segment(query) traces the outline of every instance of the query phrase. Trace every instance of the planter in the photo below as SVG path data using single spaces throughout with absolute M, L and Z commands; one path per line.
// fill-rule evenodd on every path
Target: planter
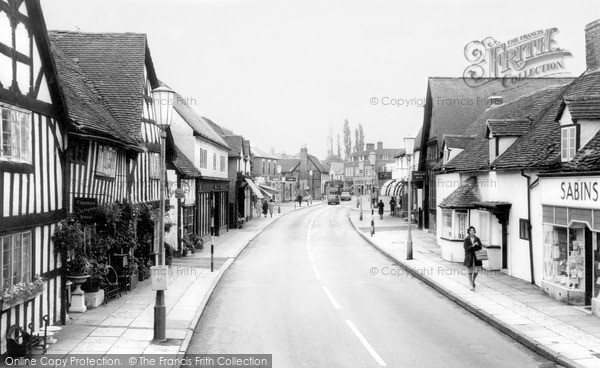
M 86 292 L 84 295 L 85 306 L 88 308 L 95 308 L 101 305 L 104 301 L 104 299 L 105 293 L 103 289 L 99 289 L 98 291 L 94 292 Z
M 17 298 L 9 302 L 8 303 L 3 300 L 1 301 L 2 307 L 2 311 L 9 309 L 15 306 L 19 305 L 35 298 L 43 293 L 44 289 L 43 289 L 41 290 L 40 290 L 34 294 L 30 295 L 29 297 L 25 297 Z
M 71 300 L 71 305 L 68 311 L 73 313 L 80 313 L 84 312 L 88 309 L 85 304 L 85 292 L 81 289 L 81 285 L 87 281 L 90 276 L 88 274 L 83 276 L 68 276 L 68 279 L 75 285 L 75 289 L 72 293 Z

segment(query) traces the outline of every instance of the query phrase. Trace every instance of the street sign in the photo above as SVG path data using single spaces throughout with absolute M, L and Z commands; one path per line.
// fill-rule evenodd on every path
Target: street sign
M 98 200 L 95 198 L 74 197 L 73 207 L 75 214 L 78 216 L 79 220 L 84 222 L 89 221 L 93 221 L 94 219 L 95 211 L 98 205 Z
M 285 177 L 285 181 L 288 182 L 296 182 L 296 177 Z
M 391 180 L 392 178 L 392 173 L 388 171 L 389 172 L 379 172 L 378 175 L 378 180 Z
M 175 198 L 180 199 L 186 198 L 185 197 L 185 193 L 183 189 L 179 188 L 178 187 L 175 191 Z
M 425 171 L 413 171 L 412 174 L 412 181 L 419 182 L 426 181 L 427 179 L 427 172 Z

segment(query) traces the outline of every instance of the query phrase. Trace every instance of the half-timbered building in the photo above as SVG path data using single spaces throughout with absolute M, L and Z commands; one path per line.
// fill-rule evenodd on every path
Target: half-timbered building
M 6 331 L 12 325 L 41 327 L 45 315 L 52 323 L 61 317 L 62 286 L 63 281 L 59 274 L 60 264 L 54 254 L 51 237 L 58 222 L 65 217 L 66 200 L 63 195 L 65 156 L 65 110 L 57 80 L 42 12 L 37 1 L 9 0 L 0 0 L 0 217 L 0 263 L 2 267 L 0 274 L 0 285 L 5 289 L 17 284 L 31 282 L 35 274 L 46 279 L 46 288 L 42 293 L 29 300 L 12 303 L 3 300 L 0 318 L 1 352 L 6 352 Z

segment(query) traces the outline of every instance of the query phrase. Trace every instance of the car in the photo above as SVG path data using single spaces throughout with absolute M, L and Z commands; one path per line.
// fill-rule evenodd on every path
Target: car
M 328 194 L 327 197 L 327 201 L 328 205 L 333 204 L 340 204 L 340 196 L 336 194 Z
M 351 199 L 351 193 L 346 191 L 341 193 L 340 200 L 345 201 L 350 201 Z

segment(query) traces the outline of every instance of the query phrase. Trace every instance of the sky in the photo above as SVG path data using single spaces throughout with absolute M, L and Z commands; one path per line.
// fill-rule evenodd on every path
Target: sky
M 566 76 L 577 76 L 585 70 L 585 25 L 600 18 L 600 4 L 597 0 L 561 1 L 503 1 L 461 0 L 451 1 L 429 0 L 411 2 L 390 0 L 276 0 L 41 0 L 47 29 L 89 32 L 134 32 L 147 34 L 151 54 L 158 77 L 179 93 L 202 115 L 250 140 L 252 145 L 267 151 L 297 153 L 304 144 L 310 153 L 324 159 L 327 152 L 327 137 L 330 130 L 341 136 L 344 120 L 348 119 L 352 132 L 362 123 L 366 143 L 382 141 L 384 148 L 403 148 L 403 137 L 416 135 L 423 122 L 422 100 L 426 94 L 428 76 L 461 77 L 470 63 L 464 56 L 465 46 L 472 41 L 492 37 L 501 43 L 538 30 L 556 27 L 558 31 L 554 38 L 559 47 L 571 52 L 572 56 L 565 59 Z

